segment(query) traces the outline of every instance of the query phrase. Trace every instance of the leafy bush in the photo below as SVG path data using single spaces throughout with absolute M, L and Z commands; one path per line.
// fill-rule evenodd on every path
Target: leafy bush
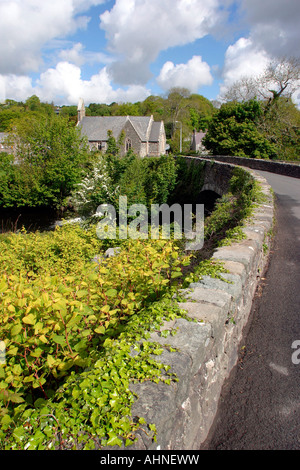
M 96 436 L 101 444 L 115 444 L 115 424 L 119 419 L 118 433 L 124 436 L 132 434 L 133 424 L 128 425 L 128 417 L 119 418 L 120 407 L 129 393 L 127 383 L 131 373 L 138 379 L 146 378 L 150 375 L 157 379 L 160 373 L 161 366 L 154 366 L 149 358 L 142 363 L 142 352 L 135 360 L 135 367 L 129 353 L 130 335 L 132 348 L 136 345 L 137 336 L 132 333 L 145 316 L 149 325 L 156 320 L 155 308 L 163 315 L 156 305 L 168 292 L 171 280 L 181 275 L 181 266 L 187 259 L 179 255 L 177 247 L 169 240 L 128 240 L 123 246 L 119 255 L 106 259 L 100 250 L 102 242 L 93 238 L 92 229 L 85 231 L 79 227 L 67 226 L 58 229 L 52 234 L 29 234 L 25 233 L 6 235 L 1 242 L 1 262 L 3 269 L 0 281 L 1 300 L 0 311 L 0 322 L 1 334 L 6 346 L 7 364 L 0 366 L 0 396 L 2 403 L 0 414 L 2 429 L 0 433 L 4 448 L 44 448 L 50 443 L 60 446 L 58 435 L 64 430 L 74 444 L 77 433 L 82 433 L 80 440 L 89 440 L 91 435 Z M 125 368 L 114 375 L 112 366 L 116 361 Z M 128 321 L 131 325 L 126 341 L 119 334 L 126 331 Z M 157 347 L 144 344 L 141 348 L 155 351 Z M 97 263 L 90 261 L 98 253 Z M 86 405 L 81 409 L 81 400 L 86 400 Z M 96 407 L 92 413 L 92 403 Z
M 243 238 L 239 228 L 247 217 L 249 217 L 253 209 L 255 203 L 262 199 L 262 194 L 257 183 L 250 173 L 241 168 L 236 167 L 233 172 L 229 187 L 229 192 L 217 200 L 215 209 L 205 223 L 204 233 L 206 241 L 211 238 L 217 236 L 220 245 L 222 239 L 227 239 L 226 243 L 232 238 Z

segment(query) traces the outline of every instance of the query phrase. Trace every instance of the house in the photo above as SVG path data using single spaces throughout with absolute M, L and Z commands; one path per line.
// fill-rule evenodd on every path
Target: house
M 202 143 L 202 141 L 206 134 L 206 130 L 205 132 L 199 131 L 201 132 L 196 132 L 194 129 L 192 137 L 191 142 L 190 150 L 197 152 L 202 152 L 207 151 Z
M 13 148 L 12 146 L 8 144 L 7 140 L 9 136 L 7 133 L 0 132 L 0 152 L 13 153 Z
M 131 148 L 135 154 L 142 157 L 149 156 L 158 156 L 166 154 L 166 138 L 164 125 L 163 121 L 159 122 L 154 121 L 153 116 L 86 116 L 83 99 L 80 99 L 78 105 L 78 119 L 77 126 L 81 129 L 81 133 L 87 137 L 91 149 L 96 149 L 105 152 L 107 148 L 108 131 L 111 131 L 117 142 L 123 130 L 124 134 L 124 139 L 120 153 L 122 155 L 126 154 Z

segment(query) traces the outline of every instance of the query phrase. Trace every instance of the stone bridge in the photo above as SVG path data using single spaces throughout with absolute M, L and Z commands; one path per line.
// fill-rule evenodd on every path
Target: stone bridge
M 157 442 L 153 442 L 147 434 L 141 431 L 132 450 L 198 450 L 206 438 L 216 413 L 222 386 L 237 361 L 239 347 L 243 330 L 247 323 L 256 289 L 266 267 L 274 219 L 274 203 L 272 191 L 266 180 L 252 170 L 248 169 L 259 182 L 267 200 L 256 208 L 253 215 L 243 229 L 247 239 L 220 248 L 214 253 L 213 258 L 222 261 L 228 272 L 222 276 L 225 281 L 204 276 L 181 293 L 185 301 L 178 303 L 195 322 L 179 319 L 164 325 L 162 329 L 172 328 L 178 331 L 175 335 L 164 338 L 158 333 L 153 333 L 150 339 L 177 349 L 171 353 L 166 350 L 159 359 L 162 363 L 170 365 L 173 372 L 177 374 L 179 381 L 170 385 L 147 382 L 131 386 L 139 397 L 134 404 L 132 410 L 133 416 L 142 416 L 150 423 L 155 423 L 157 430 Z M 219 195 L 226 193 L 234 165 L 227 162 L 216 162 L 217 156 L 206 160 L 204 182 L 202 179 L 200 191 L 213 191 Z M 286 168 L 278 164 L 276 172 L 285 171 L 294 172 L 292 176 L 297 176 L 300 167 Z M 203 159 L 191 157 L 187 157 L 187 161 L 193 161 L 203 164 Z M 243 160 L 234 163 L 250 163 Z

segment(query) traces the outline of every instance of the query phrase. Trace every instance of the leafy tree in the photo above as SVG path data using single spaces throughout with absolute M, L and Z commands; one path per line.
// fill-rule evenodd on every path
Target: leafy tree
M 114 136 L 113 137 L 113 132 L 110 130 L 108 130 L 107 135 L 108 136 L 107 143 L 107 148 L 106 153 L 109 154 L 113 155 L 117 155 L 119 151 L 119 147 Z
M 269 142 L 276 146 L 278 158 L 285 160 L 298 160 L 300 153 L 300 111 L 290 99 L 283 97 L 278 97 L 270 107 L 266 105 L 268 108 L 260 120 L 259 125 L 260 131 L 265 135 Z
M 149 206 L 153 203 L 162 204 L 168 202 L 170 195 L 175 187 L 177 180 L 177 168 L 175 160 L 172 156 L 166 155 L 159 158 L 148 158 L 143 160 L 145 176 L 145 191 L 147 198 L 147 202 Z
M 259 131 L 258 124 L 263 112 L 263 107 L 257 100 L 251 100 L 244 103 L 231 102 L 223 105 L 213 118 L 209 126 L 208 131 L 203 141 L 204 145 L 216 155 L 231 155 L 254 158 L 274 158 L 276 155 L 276 149 L 275 145 L 269 142 L 263 133 Z
M 14 120 L 20 117 L 25 110 L 24 111 L 24 106 L 12 100 L 6 100 L 6 102 L 5 103 L 0 105 L 0 131 L 3 132 L 9 131 Z
M 300 143 L 299 139 L 300 133 L 300 112 L 292 101 L 292 95 L 299 89 L 300 77 L 300 59 L 292 57 L 284 57 L 272 61 L 261 75 L 254 77 L 243 77 L 234 83 L 226 93 L 223 98 L 228 101 L 232 100 L 245 103 L 252 99 L 258 99 L 263 110 L 256 125 L 258 130 L 276 150 L 277 157 L 281 159 L 294 160 L 298 160 Z
M 196 94 L 192 94 L 189 98 L 189 103 L 190 123 L 189 128 L 192 130 L 196 129 L 198 131 L 203 130 L 203 131 L 207 129 L 215 110 L 212 103 L 206 98 L 200 95 Z
M 121 177 L 119 183 L 119 189 L 120 195 L 126 196 L 127 198 L 128 205 L 137 204 L 146 204 L 147 198 L 146 200 L 145 184 L 146 174 L 145 174 L 143 161 L 140 157 L 135 157 L 126 168 Z
M 86 216 L 90 217 L 94 215 L 99 205 L 105 203 L 114 203 L 115 189 L 109 173 L 109 167 L 105 158 L 106 157 L 102 155 L 98 157 L 97 161 L 93 162 L 92 166 L 80 183 L 76 185 L 70 202 L 74 207 L 77 213 L 81 216 Z
M 80 136 L 76 127 L 72 126 L 64 117 L 36 115 L 32 114 L 18 120 L 14 123 L 15 163 L 4 162 L 10 176 L 1 187 L 1 203 L 3 207 L 20 206 L 50 206 L 54 208 L 59 208 L 67 204 L 68 197 L 74 187 L 82 178 L 85 167 L 89 160 L 86 140 Z
M 88 107 L 89 110 L 91 114 L 91 116 L 109 116 L 111 115 L 111 111 L 109 106 L 105 104 L 102 104 L 90 103 Z
M 142 102 L 141 102 L 139 106 L 140 106 L 141 114 L 145 116 L 148 115 L 153 115 L 154 120 L 161 120 L 165 112 L 165 105 L 164 107 L 165 100 L 161 97 L 152 95 L 148 97 Z
M 35 95 L 28 98 L 25 103 L 19 102 L 12 100 L 6 100 L 4 104 L 0 105 L 0 131 L 5 132 L 10 131 L 14 125 L 14 122 L 18 119 L 27 116 L 31 116 L 33 115 L 38 116 L 40 115 L 45 116 L 49 116 L 54 115 L 54 105 L 46 103 L 41 103 L 39 98 Z
M 25 107 L 31 111 L 36 111 L 40 109 L 41 105 L 40 99 L 35 95 L 32 96 L 26 100 L 25 105 Z
M 140 115 L 140 110 L 138 105 L 137 104 L 127 103 L 122 103 L 124 104 L 120 104 L 117 109 L 114 113 L 114 115 L 125 116 L 136 116 Z

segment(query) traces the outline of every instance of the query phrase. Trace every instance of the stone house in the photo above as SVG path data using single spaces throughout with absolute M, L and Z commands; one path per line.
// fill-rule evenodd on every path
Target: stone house
M 8 152 L 6 153 L 12 152 L 12 150 L 10 146 L 6 143 L 6 140 L 8 136 L 8 134 L 1 132 L 0 133 L 0 152 Z
M 85 111 L 84 102 L 80 98 L 78 106 L 78 118 L 77 127 L 81 129 L 81 133 L 87 137 L 91 149 L 96 149 L 105 152 L 107 148 L 108 131 L 111 131 L 117 142 L 123 130 L 124 134 L 124 140 L 120 152 L 121 156 L 125 154 L 131 149 L 136 154 L 142 157 L 151 156 L 158 156 L 166 154 L 166 138 L 164 125 L 163 121 L 159 122 L 154 121 L 153 116 L 86 116 Z
M 206 150 L 202 142 L 202 141 L 205 136 L 207 131 L 203 132 L 204 131 L 196 132 L 194 129 L 193 134 L 191 140 L 190 150 L 197 152 L 203 152 Z

